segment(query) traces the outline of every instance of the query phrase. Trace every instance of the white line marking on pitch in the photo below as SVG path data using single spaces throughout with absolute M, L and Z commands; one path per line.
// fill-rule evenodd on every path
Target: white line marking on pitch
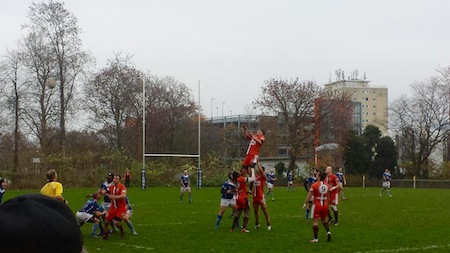
M 393 249 L 386 249 L 374 250 L 362 252 L 354 252 L 357 253 L 385 253 L 396 252 L 415 251 L 420 251 L 436 249 L 440 249 L 448 247 L 450 247 L 450 244 L 446 244 L 448 245 L 432 245 L 421 247 L 403 248 Z
M 149 247 L 145 247 L 137 245 L 133 245 L 121 243 L 115 243 L 116 245 L 123 246 L 132 247 L 138 249 L 150 250 L 154 250 L 154 248 Z

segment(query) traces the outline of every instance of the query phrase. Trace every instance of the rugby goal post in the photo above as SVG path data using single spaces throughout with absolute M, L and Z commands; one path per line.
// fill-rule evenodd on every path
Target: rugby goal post
M 146 133 L 145 130 L 146 124 L 145 115 L 145 111 L 146 106 L 145 101 L 145 76 L 142 80 L 142 91 L 143 96 L 142 101 L 143 108 L 142 133 L 142 158 L 141 181 L 141 189 L 144 190 L 146 189 L 146 170 L 145 157 L 178 157 L 193 158 L 197 158 L 198 162 L 197 173 L 197 188 L 202 188 L 202 180 L 201 159 L 200 155 L 201 139 L 201 128 L 200 99 L 200 80 L 198 86 L 198 105 L 199 103 L 198 110 L 198 151 L 197 149 L 198 154 L 172 154 L 150 153 L 146 153 L 145 148 Z

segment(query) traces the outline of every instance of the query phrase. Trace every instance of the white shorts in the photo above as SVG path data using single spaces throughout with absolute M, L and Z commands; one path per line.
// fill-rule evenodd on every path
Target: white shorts
M 268 182 L 267 181 L 267 185 L 268 189 L 272 189 L 273 188 L 273 184 Z
M 382 186 L 385 188 L 390 188 L 390 181 L 383 181 Z
M 222 206 L 226 206 L 228 207 L 232 205 L 236 205 L 236 201 L 235 198 L 229 199 L 225 199 L 221 198 L 221 200 L 220 205 Z
M 293 185 L 293 181 L 288 181 L 288 183 L 289 185 Z
M 110 209 L 111 203 L 112 202 L 102 202 L 101 207 L 103 210 L 104 211 L 108 211 Z
M 88 221 L 95 215 L 84 212 L 77 211 L 76 215 L 75 215 L 78 221 L 88 222 Z
M 180 189 L 181 193 L 187 192 L 190 192 L 191 190 L 191 188 L 189 187 L 181 187 L 181 191 Z
M 126 212 L 129 216 L 129 218 L 131 218 L 133 214 L 133 210 L 127 210 L 127 212 Z

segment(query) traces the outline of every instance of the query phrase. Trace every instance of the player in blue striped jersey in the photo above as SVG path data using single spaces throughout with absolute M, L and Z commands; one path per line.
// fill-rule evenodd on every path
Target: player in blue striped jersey
M 383 179 L 382 186 L 383 188 L 379 194 L 381 197 L 383 193 L 386 189 L 389 197 L 393 197 L 392 196 L 390 192 L 390 185 L 392 176 L 390 171 L 387 169 L 385 169 L 385 172 L 383 174 Z
M 180 204 L 182 201 L 182 199 L 184 192 L 188 192 L 189 196 L 189 203 L 192 203 L 192 195 L 190 185 L 190 178 L 188 174 L 187 170 L 184 170 L 183 175 L 181 175 L 180 182 L 181 186 L 180 191 Z
M 100 228 L 101 233 L 103 233 L 103 228 L 101 224 L 100 217 L 106 213 L 106 211 L 100 211 L 100 206 L 99 206 L 97 201 L 99 200 L 100 196 L 97 192 L 87 196 L 91 196 L 92 198 L 88 200 L 80 210 L 75 215 L 77 219 L 80 226 L 82 226 L 85 222 L 94 223 L 94 224 L 91 231 L 91 236 L 95 238 L 97 228 Z
M 314 169 L 313 175 L 312 175 L 304 180 L 304 186 L 307 192 L 309 193 L 309 192 L 311 185 L 317 182 L 317 176 L 319 173 L 320 172 L 316 169 Z M 313 204 L 313 199 L 310 199 L 305 209 L 305 218 L 308 219 L 309 219 L 311 208 Z
M 346 179 L 344 174 L 343 169 L 341 166 L 336 174 L 336 175 L 342 184 L 342 186 L 340 192 L 341 195 L 343 200 L 345 200 L 346 199 L 344 193 L 344 187 L 346 184 Z
M 276 179 L 276 175 L 273 168 L 268 171 L 270 172 L 266 174 L 267 182 L 268 192 L 266 193 L 266 197 L 270 194 L 271 194 L 271 198 L 273 202 L 274 200 L 273 192 L 274 182 L 275 182 L 277 178 Z
M 235 171 L 231 173 L 230 172 L 228 180 L 224 182 L 221 188 L 221 199 L 219 212 L 217 217 L 216 224 L 215 228 L 218 229 L 224 213 L 227 207 L 230 207 L 233 211 L 233 213 L 236 212 L 236 198 L 235 196 L 237 188 L 237 183 L 236 181 L 240 174 L 239 172 Z
M 290 170 L 287 175 L 287 179 L 288 183 L 287 187 L 287 191 L 289 191 L 290 187 L 295 193 L 295 189 L 293 183 L 294 178 L 292 170 Z
M 304 183 L 304 187 L 307 192 L 309 192 L 310 188 L 311 185 L 317 181 L 316 176 L 316 175 L 318 172 L 319 171 L 315 170 L 314 171 L 313 175 L 312 175 L 305 179 Z

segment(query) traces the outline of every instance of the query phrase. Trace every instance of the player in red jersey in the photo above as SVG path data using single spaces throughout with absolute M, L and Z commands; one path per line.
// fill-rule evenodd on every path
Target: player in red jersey
M 121 222 L 127 210 L 127 205 L 126 201 L 127 191 L 126 187 L 120 182 L 121 178 L 119 175 L 115 175 L 113 179 L 113 183 L 108 189 L 105 193 L 111 200 L 111 205 L 105 216 L 105 227 L 103 236 L 103 240 L 107 239 L 109 235 L 109 225 L 112 221 L 116 227 L 120 229 L 121 236 L 123 239 L 125 232 Z
M 247 228 L 250 212 L 250 208 L 248 198 L 247 183 L 255 182 L 255 176 L 254 169 L 250 167 L 251 176 L 247 178 L 247 169 L 241 169 L 240 175 L 237 179 L 238 186 L 237 188 L 236 211 L 233 224 L 232 231 L 238 225 L 240 216 L 243 210 L 244 212 L 243 226 L 241 232 L 251 232 Z
M 339 224 L 338 221 L 338 211 L 339 197 L 340 189 L 342 188 L 342 184 L 338 178 L 334 173 L 333 175 L 333 169 L 331 166 L 327 166 L 325 172 L 327 176 L 325 180 L 328 184 L 330 186 L 329 193 L 329 203 L 334 213 L 334 222 L 333 220 L 331 216 L 330 212 L 328 212 L 329 222 L 335 224 L 335 226 Z
M 268 230 L 271 230 L 270 218 L 269 214 L 267 210 L 264 192 L 264 188 L 267 179 L 265 174 L 264 167 L 262 167 L 258 162 L 257 164 L 258 169 L 256 172 L 256 178 L 253 187 L 254 187 L 253 194 L 253 203 L 255 218 L 255 229 L 259 228 L 260 227 L 259 220 L 259 208 L 260 206 L 264 214 L 266 219 L 267 225 Z
M 265 140 L 264 133 L 266 132 L 262 129 L 257 130 L 256 134 L 254 134 L 250 131 L 247 130 L 247 126 L 245 124 L 241 127 L 243 128 L 246 139 L 250 141 L 246 154 L 245 158 L 241 167 L 248 170 L 249 167 L 254 168 L 254 165 L 258 162 L 259 154 L 260 149 Z
M 331 241 L 331 233 L 329 228 L 329 224 L 327 219 L 328 209 L 328 199 L 330 186 L 324 181 L 326 177 L 325 172 L 319 172 L 317 175 L 317 182 L 311 185 L 310 189 L 303 205 L 303 208 L 306 208 L 311 198 L 313 198 L 313 207 L 312 211 L 313 217 L 313 232 L 314 238 L 310 242 L 314 243 L 318 242 L 318 222 L 319 218 L 320 218 L 324 227 L 327 232 L 327 241 Z
M 254 134 L 250 131 L 247 130 L 247 126 L 243 123 L 242 127 L 246 139 L 250 141 L 249 144 L 242 166 L 242 168 L 248 170 L 248 168 L 255 168 L 255 164 L 258 162 L 260 149 L 265 140 L 264 133 L 266 132 L 262 129 L 258 129 L 256 134 Z M 250 193 L 251 193 L 253 185 L 253 183 L 250 183 Z

